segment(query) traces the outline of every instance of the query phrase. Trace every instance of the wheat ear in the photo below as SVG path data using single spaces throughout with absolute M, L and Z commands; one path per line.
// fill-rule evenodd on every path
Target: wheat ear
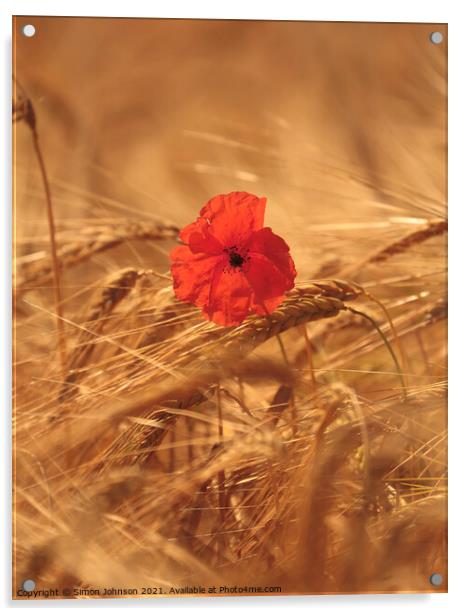
M 429 239 L 440 235 L 447 231 L 448 227 L 447 219 L 435 219 L 430 221 L 421 228 L 408 234 L 400 239 L 387 245 L 366 257 L 358 263 L 348 265 L 340 270 L 339 274 L 346 277 L 353 274 L 358 273 L 366 266 L 372 264 L 379 264 L 398 254 L 406 252 L 415 246 Z
M 240 347 L 245 343 L 254 347 L 275 335 L 306 322 L 328 318 L 335 316 L 345 309 L 345 301 L 353 300 L 363 293 L 363 289 L 359 285 L 341 280 L 321 280 L 295 288 L 275 311 L 269 315 L 250 318 L 241 326 L 235 329 L 226 340 L 224 347 L 227 351 L 238 347 L 241 353 Z
M 131 268 L 126 268 L 109 276 L 104 283 L 104 289 L 99 290 L 91 304 L 88 314 L 85 319 L 85 323 L 94 322 L 94 331 L 82 330 L 74 350 L 69 359 L 65 383 L 60 394 L 60 401 L 64 401 L 72 391 L 71 386 L 75 385 L 80 373 L 79 369 L 87 364 L 95 348 L 95 339 L 103 329 L 106 318 L 113 312 L 115 308 L 130 292 L 134 288 L 136 281 L 148 273 L 144 270 L 139 271 Z
M 401 239 L 388 245 L 374 254 L 368 259 L 368 263 L 380 263 L 397 254 L 405 252 L 414 246 L 423 242 L 431 238 L 442 234 L 447 231 L 448 227 L 447 220 L 442 219 L 429 221 L 423 228 L 412 232 Z
M 155 240 L 172 239 L 178 236 L 179 229 L 170 223 L 158 222 L 137 222 L 121 224 L 90 226 L 81 230 L 79 239 L 64 245 L 57 251 L 57 262 L 59 269 L 63 270 L 77 265 L 96 254 L 113 248 L 126 241 L 138 239 L 143 240 Z M 53 262 L 48 255 L 32 262 L 29 256 L 18 260 L 17 293 L 25 292 L 29 286 L 37 286 L 45 284 L 53 278 Z

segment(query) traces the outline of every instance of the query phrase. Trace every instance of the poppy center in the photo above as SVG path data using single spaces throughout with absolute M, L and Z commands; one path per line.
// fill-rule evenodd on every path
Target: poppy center
M 238 253 L 236 252 L 231 252 L 229 256 L 229 262 L 232 267 L 241 267 L 245 261 L 244 257 Z

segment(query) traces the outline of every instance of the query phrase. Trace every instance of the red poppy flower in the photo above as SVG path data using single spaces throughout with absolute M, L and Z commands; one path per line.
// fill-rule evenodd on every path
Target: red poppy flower
M 220 325 L 229 326 L 240 324 L 249 313 L 266 314 L 274 310 L 283 301 L 285 292 L 293 288 L 296 271 L 287 243 L 268 227 L 263 227 L 266 199 L 244 192 L 233 192 L 226 195 L 219 195 L 213 198 L 201 209 L 199 218 L 180 231 L 180 238 L 184 245 L 175 247 L 170 254 L 174 291 L 177 298 L 200 307 L 206 318 Z

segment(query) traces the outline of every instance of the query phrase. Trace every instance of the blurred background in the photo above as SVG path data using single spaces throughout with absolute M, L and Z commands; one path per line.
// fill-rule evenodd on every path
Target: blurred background
M 212 195 L 241 189 L 268 197 L 266 221 L 289 242 L 301 276 L 309 277 L 336 240 L 342 241 L 340 257 L 370 250 L 433 215 L 444 212 L 446 187 L 446 42 L 435 46 L 428 38 L 434 29 L 447 35 L 445 26 L 425 24 L 391 24 L 183 20 L 107 19 L 24 17 L 15 19 L 14 72 L 35 105 L 41 142 L 54 189 L 56 217 L 62 219 L 160 216 L 182 226 L 189 222 Z M 40 232 L 44 217 L 36 215 L 43 197 L 28 131 L 23 128 L 16 133 L 17 161 L 16 199 L 19 241 Z M 23 24 L 33 23 L 37 33 L 32 39 L 20 35 Z

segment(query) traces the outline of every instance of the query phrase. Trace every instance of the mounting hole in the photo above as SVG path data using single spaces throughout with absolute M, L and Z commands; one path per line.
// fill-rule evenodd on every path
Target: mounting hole
M 443 35 L 441 32 L 437 31 L 430 33 L 430 41 L 434 44 L 440 44 L 443 40 Z
M 435 573 L 430 576 L 430 583 L 434 586 L 439 586 L 442 584 L 443 580 L 443 576 L 439 573 Z
M 32 592 L 35 588 L 36 585 L 33 579 L 28 579 L 24 581 L 22 585 L 23 590 L 27 592 Z
M 27 37 L 32 37 L 35 35 L 36 31 L 35 26 L 31 24 L 27 24 L 23 26 L 22 31 L 23 35 Z

